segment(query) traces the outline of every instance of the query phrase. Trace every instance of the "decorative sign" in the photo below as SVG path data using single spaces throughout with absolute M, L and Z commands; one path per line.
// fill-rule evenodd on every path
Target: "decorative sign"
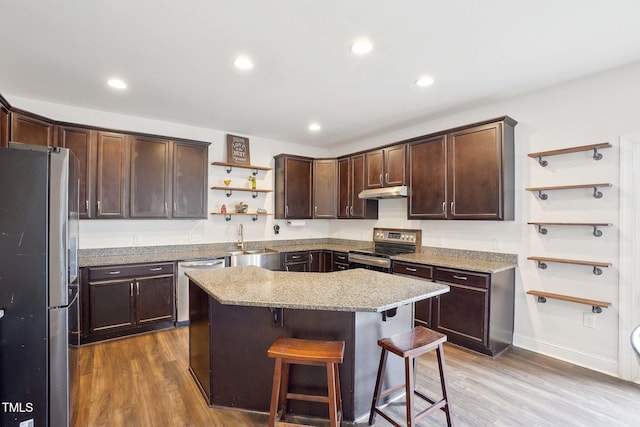
M 242 165 L 250 165 L 249 139 L 243 137 L 227 134 L 227 162 L 230 163 Z

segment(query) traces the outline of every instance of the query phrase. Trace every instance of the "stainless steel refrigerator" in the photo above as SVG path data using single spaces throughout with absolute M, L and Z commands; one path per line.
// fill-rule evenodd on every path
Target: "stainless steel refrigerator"
M 7 148 L 0 148 L 0 316 L 0 426 L 23 427 L 56 427 L 72 425 L 77 396 L 79 353 L 79 329 L 77 263 L 78 222 L 77 195 L 78 182 L 75 173 L 75 159 L 70 151 L 64 148 L 50 148 L 13 143 Z

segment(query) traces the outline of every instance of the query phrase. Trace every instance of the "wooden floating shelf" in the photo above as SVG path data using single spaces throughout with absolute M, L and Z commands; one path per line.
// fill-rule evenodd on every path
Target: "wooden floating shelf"
M 527 155 L 532 158 L 537 158 L 539 163 L 542 167 L 546 167 L 548 163 L 543 157 L 566 154 L 585 151 L 594 151 L 593 158 L 595 160 L 601 160 L 603 156 L 597 151 L 600 149 L 609 148 L 612 146 L 609 142 L 604 143 L 594 144 L 560 149 L 531 153 Z
M 609 308 L 611 304 L 610 302 L 589 299 L 559 294 L 551 293 L 540 291 L 530 290 L 532 291 L 527 291 L 527 294 L 537 296 L 537 301 L 540 303 L 545 303 L 547 298 L 549 298 L 577 303 L 592 306 L 592 312 L 597 313 L 601 313 L 602 308 Z
M 547 262 L 557 263 L 561 263 L 579 265 L 589 266 L 593 267 L 593 274 L 598 275 L 602 274 L 601 268 L 607 268 L 612 265 L 609 263 L 590 261 L 579 260 L 569 259 L 565 259 L 542 257 L 531 256 L 526 259 L 532 260 L 537 262 L 538 268 L 543 269 L 547 269 Z
M 210 189 L 218 190 L 222 190 L 226 192 L 226 196 L 229 197 L 232 195 L 233 191 L 246 192 L 251 192 L 253 198 L 257 198 L 258 193 L 268 193 L 274 191 L 269 189 L 256 189 L 237 187 L 215 186 Z
M 273 169 L 269 167 L 256 166 L 250 165 L 241 165 L 233 163 L 223 162 L 212 162 L 211 164 L 215 166 L 221 166 L 226 167 L 226 172 L 229 173 L 231 172 L 233 168 L 247 169 L 252 170 L 252 173 L 255 177 L 258 173 L 258 171 L 270 171 Z
M 253 221 L 258 221 L 256 220 L 260 217 L 264 217 L 272 215 L 271 213 L 260 214 L 256 213 L 238 213 L 232 212 L 230 213 L 212 212 L 211 215 L 220 215 L 224 216 L 226 221 L 230 221 L 232 216 L 251 216 Z
M 598 188 L 605 187 L 610 187 L 613 185 L 610 183 L 597 183 L 593 184 L 586 184 L 572 185 L 556 186 L 534 187 L 530 187 L 526 188 L 527 191 L 538 192 L 538 195 L 541 200 L 547 200 L 548 196 L 545 191 L 557 190 L 578 189 L 593 188 L 594 190 L 593 197 L 598 199 L 603 197 L 603 193 L 597 190 Z
M 529 225 L 533 225 L 537 226 L 538 232 L 541 234 L 546 235 L 548 232 L 546 226 L 582 226 L 593 227 L 593 234 L 595 237 L 599 237 L 603 235 L 602 231 L 597 228 L 600 227 L 605 227 L 613 225 L 609 223 L 581 223 L 573 222 L 575 223 L 563 222 L 528 222 Z

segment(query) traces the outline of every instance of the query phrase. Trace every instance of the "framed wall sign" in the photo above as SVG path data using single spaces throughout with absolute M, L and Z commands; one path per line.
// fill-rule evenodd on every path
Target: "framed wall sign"
M 249 139 L 244 137 L 227 134 L 227 162 L 230 163 L 242 165 L 250 165 Z

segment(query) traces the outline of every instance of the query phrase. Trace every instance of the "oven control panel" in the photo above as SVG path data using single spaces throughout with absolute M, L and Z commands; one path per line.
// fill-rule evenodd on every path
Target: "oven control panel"
M 416 245 L 421 239 L 421 230 L 409 230 L 387 229 L 382 229 L 374 228 L 374 242 L 393 242 L 398 243 L 411 244 Z

